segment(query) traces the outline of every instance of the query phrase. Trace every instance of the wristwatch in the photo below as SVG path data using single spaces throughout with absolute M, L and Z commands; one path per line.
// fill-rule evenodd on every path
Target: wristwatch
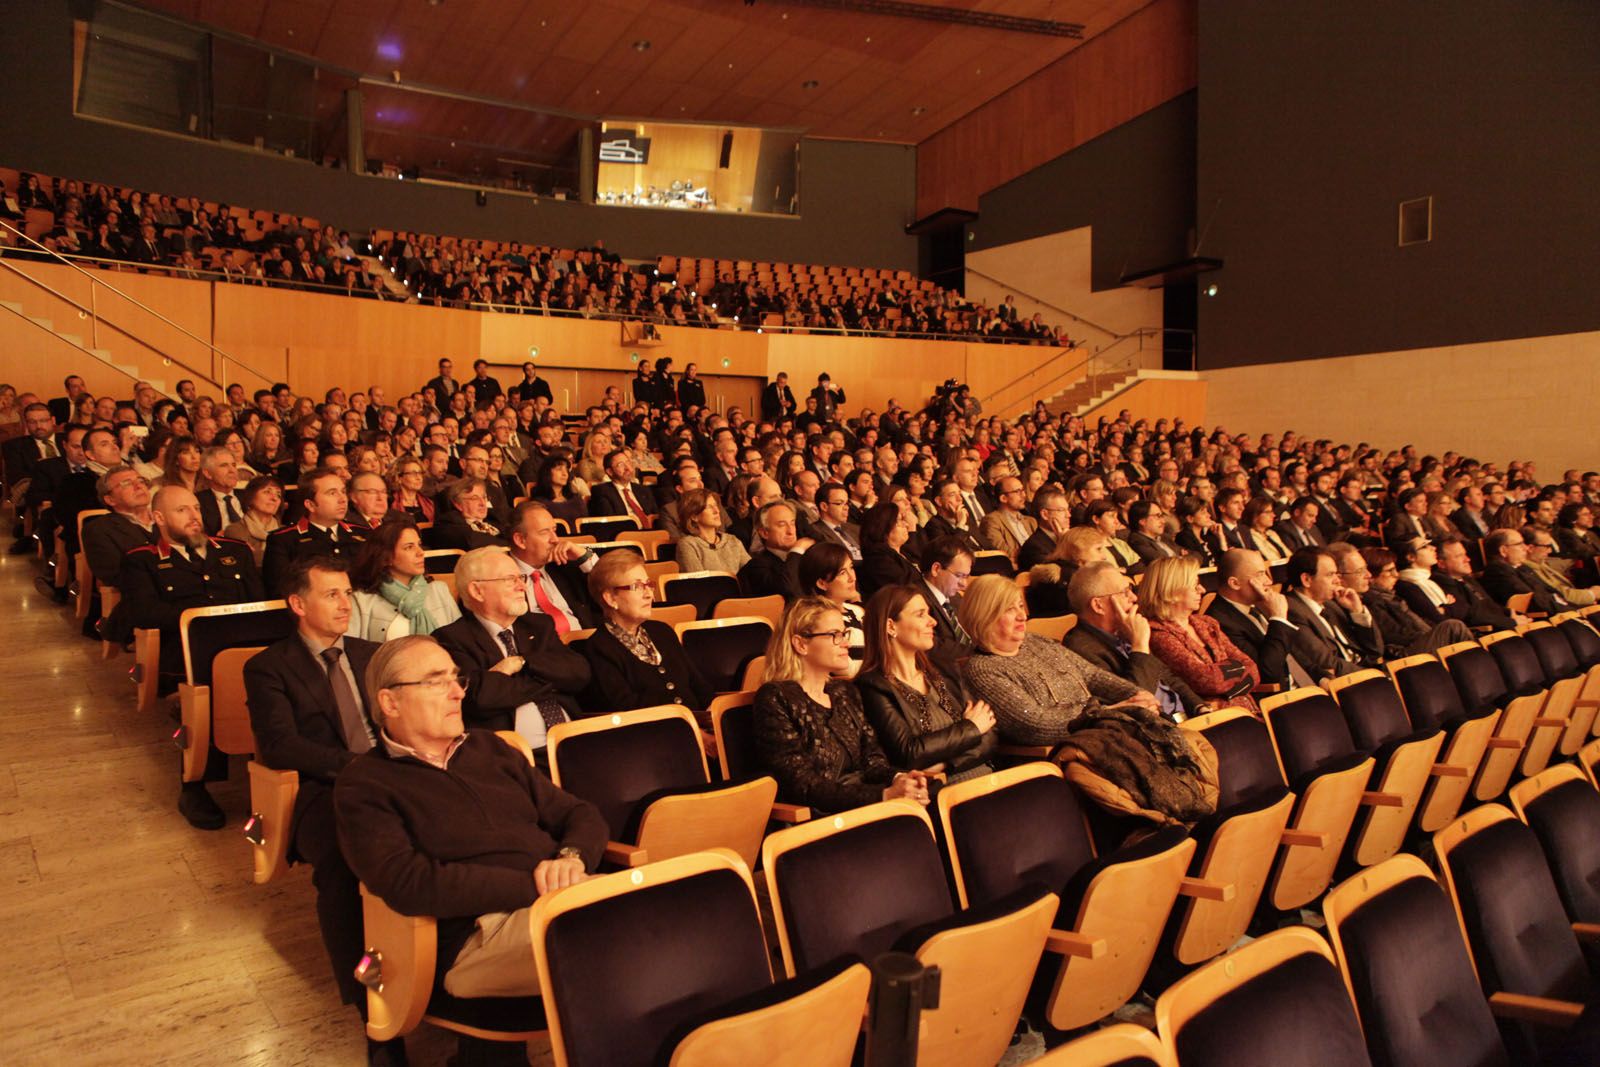
M 567 846 L 558 850 L 557 855 L 557 859 L 575 859 L 583 863 L 583 857 L 580 850 L 571 846 Z

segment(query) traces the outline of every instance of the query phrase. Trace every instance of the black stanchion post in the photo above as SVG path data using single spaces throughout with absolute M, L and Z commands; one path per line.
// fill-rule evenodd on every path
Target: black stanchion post
M 873 979 L 865 1058 L 865 1067 L 915 1067 L 918 1055 L 918 1038 L 921 1012 L 938 1008 L 939 972 L 937 968 L 925 968 L 913 955 L 891 951 L 879 956 L 871 962 Z

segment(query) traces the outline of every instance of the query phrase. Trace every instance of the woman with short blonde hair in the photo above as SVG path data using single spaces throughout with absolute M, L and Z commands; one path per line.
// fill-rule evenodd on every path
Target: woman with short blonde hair
M 1152 621 L 1171 619 L 1177 611 L 1176 604 L 1183 594 L 1198 583 L 1199 563 L 1193 556 L 1166 557 L 1153 561 L 1147 569 L 1138 589 L 1140 613 Z
M 1250 691 L 1260 684 L 1259 669 L 1253 660 L 1230 640 L 1215 620 L 1199 611 L 1203 596 L 1199 583 L 1199 566 L 1192 557 L 1171 557 L 1151 561 L 1139 588 L 1140 612 L 1151 621 L 1150 649 L 1202 699 L 1221 701 L 1256 710 Z

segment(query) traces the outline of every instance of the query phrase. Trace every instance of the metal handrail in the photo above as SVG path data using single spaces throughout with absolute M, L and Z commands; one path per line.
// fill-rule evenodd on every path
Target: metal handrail
M 1087 319 L 1068 310 L 1020 289 L 1010 283 L 978 270 L 969 267 L 965 267 L 966 273 L 988 280 L 1008 291 L 1066 316 L 1071 319 L 1115 338 L 1121 337 L 1116 331 Z
M 55 250 L 50 248 L 4 220 L 0 220 L 0 226 L 89 279 L 91 286 L 100 285 L 172 327 L 193 340 L 205 346 L 226 364 L 232 363 L 261 379 L 271 381 L 271 377 L 236 359 L 211 342 L 199 336 L 153 308 L 95 276 Z M 161 354 L 221 388 L 224 383 L 217 382 L 211 375 L 197 371 L 166 353 Z M 152 350 L 161 351 L 156 346 L 140 341 Z M 98 313 L 91 312 L 97 321 L 102 321 Z

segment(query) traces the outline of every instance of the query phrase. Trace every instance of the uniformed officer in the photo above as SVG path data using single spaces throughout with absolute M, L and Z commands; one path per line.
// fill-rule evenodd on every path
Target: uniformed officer
M 309 556 L 344 558 L 351 563 L 370 532 L 368 528 L 345 521 L 349 503 L 344 479 L 336 472 L 320 467 L 302 475 L 298 483 L 298 495 L 306 514 L 294 524 L 284 526 L 267 537 L 262 568 L 265 586 L 271 596 L 280 596 L 281 579 L 290 561 Z
M 159 691 L 170 691 L 184 670 L 178 623 L 185 609 L 265 600 L 261 579 L 248 544 L 233 539 L 206 536 L 198 500 L 192 492 L 174 484 L 158 490 L 151 505 L 158 536 L 156 544 L 133 547 L 124 556 L 118 580 L 123 598 L 107 626 L 117 635 L 114 639 L 126 641 L 135 627 L 161 630 Z M 202 782 L 183 783 L 178 810 L 198 829 L 221 829 L 225 820 L 221 809 L 205 790 L 204 782 L 224 780 L 227 775 L 227 757 L 212 746 Z

